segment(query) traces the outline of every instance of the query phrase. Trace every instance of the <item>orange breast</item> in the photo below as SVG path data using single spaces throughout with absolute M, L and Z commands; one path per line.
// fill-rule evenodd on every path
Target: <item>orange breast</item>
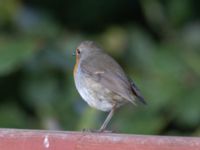
M 76 63 L 74 67 L 73 74 L 74 74 L 74 78 L 75 78 L 78 68 L 79 60 L 78 56 L 76 56 Z

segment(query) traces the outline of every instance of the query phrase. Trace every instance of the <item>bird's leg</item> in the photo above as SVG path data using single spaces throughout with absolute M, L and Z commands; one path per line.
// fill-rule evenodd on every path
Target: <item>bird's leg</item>
M 104 131 L 106 127 L 111 119 L 113 115 L 115 110 L 115 105 L 109 113 L 107 117 L 99 130 L 99 132 L 100 132 Z

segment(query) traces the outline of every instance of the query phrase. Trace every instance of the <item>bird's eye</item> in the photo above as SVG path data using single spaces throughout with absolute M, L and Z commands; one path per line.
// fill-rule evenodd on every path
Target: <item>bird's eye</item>
M 76 49 L 78 56 L 80 54 L 80 50 L 78 49 Z

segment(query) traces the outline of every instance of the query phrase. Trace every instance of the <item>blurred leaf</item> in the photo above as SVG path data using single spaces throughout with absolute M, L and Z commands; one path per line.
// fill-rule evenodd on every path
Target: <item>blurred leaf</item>
M 55 40 L 55 37 L 59 37 L 58 36 L 60 33 L 60 28 L 56 22 L 47 14 L 42 13 L 44 12 L 39 12 L 39 11 L 31 7 L 29 7 L 26 5 L 20 7 L 22 8 L 15 14 L 15 18 L 13 20 L 18 28 L 19 31 L 25 34 L 30 37 L 34 37 L 38 39 L 51 39 Z
M 13 20 L 14 16 L 17 12 L 19 10 L 21 3 L 20 5 L 20 1 L 16 0 L 1 0 L 0 3 L 0 26 L 3 25 L 4 25 L 9 22 Z
M 47 107 L 46 110 L 47 112 L 47 109 L 51 103 L 57 99 L 59 95 L 59 92 L 58 83 L 55 78 L 51 77 L 45 77 L 41 75 L 41 78 L 39 75 L 25 80 L 23 84 L 22 92 L 24 93 L 25 99 L 27 102 L 27 104 L 33 105 L 38 108 L 41 108 L 43 111 L 42 107 L 43 108 Z
M 100 112 L 97 110 L 90 108 L 89 109 L 89 105 L 88 108 L 86 108 L 82 115 L 80 120 L 79 120 L 77 129 L 79 130 L 88 129 L 97 129 L 97 131 L 100 127 L 101 126 L 97 126 L 97 117 Z
M 131 107 L 123 106 L 127 108 L 122 108 L 120 112 L 117 114 L 115 116 L 113 125 L 117 131 L 122 131 L 127 133 L 146 134 L 154 134 L 159 133 L 160 130 L 164 127 L 167 120 L 164 120 L 162 116 L 160 114 L 156 114 L 155 111 L 150 110 L 149 107 L 152 107 L 150 106 L 145 107 L 139 106 L 141 107 L 129 106 Z
M 34 41 L 27 39 L 23 38 L 25 39 L 18 39 L 14 40 L 4 39 L 0 41 L 0 48 L 1 46 L 0 53 L 0 75 L 3 75 L 8 74 L 17 69 L 21 66 L 24 61 L 31 57 L 34 52 L 36 45 Z
M 169 15 L 169 19 L 171 19 L 171 22 L 176 26 L 180 25 L 186 21 L 191 15 L 191 2 L 187 0 L 171 0 L 167 2 L 168 6 Z
M 199 119 L 200 113 L 199 105 L 200 107 L 199 94 L 200 92 L 199 87 L 196 87 L 196 88 L 190 91 L 187 90 L 181 97 L 181 100 L 178 102 L 177 103 L 173 103 L 173 107 L 177 108 L 173 110 L 174 114 L 176 114 L 177 121 L 181 124 L 184 124 L 184 126 L 192 126 L 196 124 L 196 125 L 200 123 L 200 117 Z
M 199 55 L 193 52 L 187 53 L 186 51 L 184 55 L 183 53 L 183 58 L 185 62 L 185 64 L 186 62 L 188 66 L 191 67 L 192 70 L 196 73 L 200 75 L 200 65 L 199 67 L 200 61 L 200 53 Z
M 151 36 L 142 29 L 142 28 L 136 26 L 129 29 L 128 28 L 129 49 L 129 55 L 126 54 L 125 57 L 129 59 L 125 59 L 133 64 L 137 63 L 141 65 L 135 65 L 137 68 L 137 66 L 142 69 L 149 69 L 154 66 L 152 66 L 155 55 L 155 52 L 156 48 L 153 40 Z
M 189 54 L 190 52 L 194 52 L 196 51 L 199 56 L 200 54 L 199 52 L 200 48 L 200 23 L 198 22 L 193 22 L 193 23 L 185 25 L 181 32 L 180 33 L 180 44 L 185 51 L 186 49 L 186 54 Z
M 102 43 L 106 49 L 106 50 L 110 52 L 114 55 L 116 56 L 117 55 L 119 56 L 121 54 L 126 50 L 127 46 L 128 39 L 127 38 L 127 34 L 128 34 L 126 30 L 123 28 L 115 26 L 109 28 L 101 35 L 101 39 Z
M 25 116 L 25 112 L 22 111 L 19 106 L 15 103 L 3 103 L 2 105 L 1 103 L 0 110 L 0 127 L 9 128 L 9 127 L 12 128 L 24 128 L 28 127 L 29 123 L 27 120 L 27 118 Z

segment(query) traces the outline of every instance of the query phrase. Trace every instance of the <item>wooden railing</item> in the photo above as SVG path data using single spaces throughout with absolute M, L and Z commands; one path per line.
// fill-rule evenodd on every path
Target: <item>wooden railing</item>
M 5 129 L 0 129 L 0 150 L 48 150 L 46 149 L 53 150 L 200 150 L 200 138 L 196 137 L 192 137 L 158 136 L 138 135 L 126 134 L 96 133 L 80 132 L 54 131 L 32 130 Z

